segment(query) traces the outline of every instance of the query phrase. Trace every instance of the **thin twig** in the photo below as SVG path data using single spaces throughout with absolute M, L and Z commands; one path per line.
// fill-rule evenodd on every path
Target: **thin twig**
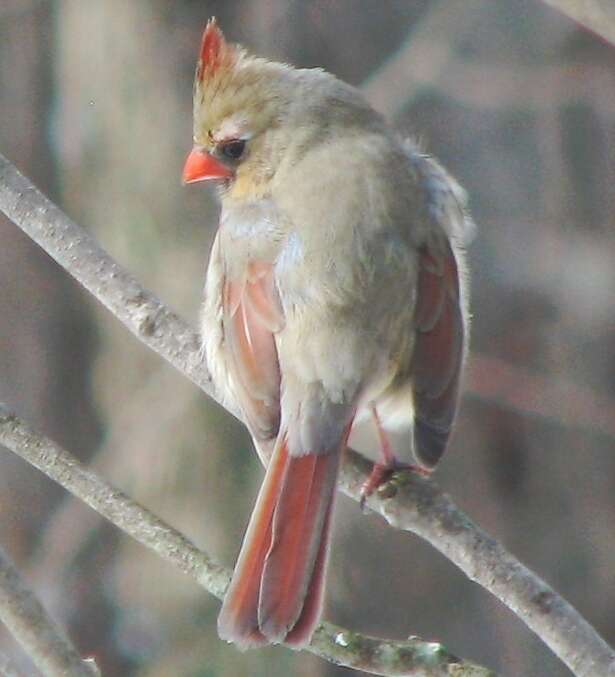
M 474 580 L 478 581 L 505 603 L 580 677 L 615 674 L 615 656 L 606 643 L 573 608 L 483 532 L 473 525 L 433 484 L 419 478 L 411 478 L 402 486 L 399 481 L 387 484 L 368 504 L 383 515 L 396 528 L 415 532 L 428 540 Z M 179 317 L 166 308 L 116 263 L 82 230 L 44 196 L 0 154 L 0 209 L 41 246 L 105 305 L 138 337 L 215 398 L 216 394 L 205 366 L 198 359 L 198 341 L 196 336 Z M 357 499 L 360 484 L 366 476 L 368 465 L 355 454 L 349 451 L 342 473 L 342 486 L 348 494 Z M 387 498 L 386 491 L 396 491 L 396 498 Z M 65 486 L 63 475 L 59 480 Z
M 580 24 L 584 26 L 604 39 L 612 44 L 615 44 L 615 3 L 611 0 L 542 0 L 547 4 L 558 10 Z
M 103 480 L 58 445 L 34 431 L 20 419 L 0 405 L 0 443 L 36 467 L 135 539 L 194 579 L 204 588 L 219 599 L 223 597 L 232 572 L 217 563 L 179 532 Z M 373 674 L 390 676 L 409 675 L 420 677 L 493 677 L 494 673 L 487 669 L 462 660 L 449 653 L 442 645 L 413 638 L 405 641 L 383 640 L 362 635 L 329 623 L 321 623 L 308 650 L 338 665 L 360 669 Z
M 67 494 L 54 511 L 52 519 L 48 520 L 44 532 L 37 540 L 36 547 L 29 559 L 27 573 L 33 580 L 52 580 L 68 569 L 76 559 L 80 550 L 105 521 L 100 514 L 89 511 L 84 516 L 82 500 Z M 88 467 L 113 482 L 120 477 L 125 480 L 127 473 L 134 478 L 141 459 L 131 458 L 132 465 L 129 469 L 125 463 L 117 463 L 127 440 L 127 430 L 134 430 L 135 422 L 149 412 L 154 399 L 158 399 L 163 392 L 167 392 L 168 380 L 175 376 L 162 362 L 147 377 L 139 387 L 131 392 L 130 398 L 106 428 L 104 440 L 98 445 L 94 456 L 88 459 Z M 157 419 L 156 437 L 159 441 L 164 436 L 165 428 L 175 425 L 181 413 L 185 413 L 187 401 L 180 397 L 165 405 L 164 416 Z M 146 480 L 148 487 L 152 480 L 152 472 L 148 472 Z M 196 398 L 200 394 L 191 392 L 189 398 Z M 135 435 L 130 435 L 131 442 L 135 443 Z M 136 485 L 133 478 L 131 486 Z
M 14 566 L 4 552 L 0 548 L 0 621 L 4 623 L 16 640 L 21 644 L 40 671 L 47 677 L 93 677 L 100 674 L 93 663 L 82 659 L 64 634 L 53 622 L 41 604 L 23 582 Z

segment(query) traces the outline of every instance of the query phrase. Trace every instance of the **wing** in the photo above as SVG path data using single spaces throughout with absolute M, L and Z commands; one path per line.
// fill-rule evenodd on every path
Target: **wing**
M 228 365 L 232 375 L 236 396 L 243 411 L 250 431 L 257 443 L 272 440 L 277 436 L 280 420 L 280 371 L 274 335 L 284 327 L 284 317 L 275 282 L 273 264 L 252 261 L 247 267 L 243 276 L 236 279 L 225 279 L 222 299 L 223 311 L 224 337 L 227 348 Z
M 242 279 L 225 280 L 223 298 L 224 332 L 229 366 L 231 370 L 236 394 L 267 470 L 242 546 L 218 621 L 219 636 L 244 648 L 283 641 L 300 647 L 309 641 L 322 609 L 326 563 L 331 532 L 330 528 L 341 449 L 346 438 L 342 425 L 343 441 L 334 435 L 330 448 L 294 455 L 290 453 L 286 430 L 280 430 L 280 371 L 275 336 L 285 325 L 271 264 L 251 263 Z M 324 415 L 324 423 L 316 422 L 318 430 L 328 431 Z M 277 437 L 277 444 L 267 443 Z
M 463 302 L 460 295 L 460 282 L 457 260 L 448 240 L 443 235 L 437 244 L 425 245 L 419 253 L 419 268 L 415 314 L 415 344 L 411 367 L 415 413 L 414 428 L 414 448 L 418 460 L 429 468 L 434 467 L 445 450 L 457 408 L 460 376 L 464 354 L 465 328 Z
M 271 264 L 251 263 L 239 279 L 225 279 L 222 297 L 226 362 L 231 373 L 234 392 L 267 469 L 218 620 L 219 635 L 243 648 L 284 641 L 294 646 L 304 646 L 309 640 L 321 615 L 336 484 L 342 451 L 352 422 L 353 405 L 329 402 L 322 386 L 302 382 L 284 371 L 284 414 L 280 427 L 280 397 L 281 375 L 275 336 L 284 326 L 284 317 Z

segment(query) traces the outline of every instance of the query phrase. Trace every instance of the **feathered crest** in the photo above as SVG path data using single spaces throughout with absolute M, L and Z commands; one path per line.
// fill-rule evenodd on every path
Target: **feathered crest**
M 214 16 L 208 22 L 204 31 L 201 45 L 200 56 L 197 66 L 196 77 L 197 81 L 202 81 L 206 78 L 211 76 L 231 69 L 237 62 L 241 54 L 241 49 L 227 42 Z
M 212 133 L 227 135 L 232 132 L 240 135 L 239 125 L 246 126 L 246 117 L 250 118 L 251 134 L 272 125 L 281 112 L 282 100 L 279 83 L 284 76 L 291 71 L 289 67 L 250 55 L 242 46 L 227 42 L 215 19 L 211 18 L 205 27 L 200 50 L 193 90 L 194 128 L 193 134 L 202 146 L 211 143 Z

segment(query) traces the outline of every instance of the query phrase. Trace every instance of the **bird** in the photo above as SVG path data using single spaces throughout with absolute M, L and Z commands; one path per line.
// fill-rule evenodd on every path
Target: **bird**
M 210 181 L 216 185 L 220 204 L 219 224 L 208 263 L 201 320 L 202 354 L 223 403 L 240 412 L 266 470 L 218 619 L 218 635 L 243 650 L 280 642 L 297 649 L 309 643 L 321 617 L 338 473 L 351 430 L 361 421 L 376 427 L 380 447 L 373 471 L 362 490 L 365 498 L 395 470 L 411 467 L 427 474 L 433 470 L 446 448 L 455 417 L 468 341 L 468 292 L 464 244 L 471 222 L 465 192 L 446 170 L 415 141 L 404 137 L 350 85 L 319 68 L 298 68 L 252 55 L 239 45 L 227 41 L 215 19 L 209 20 L 204 31 L 195 76 L 193 146 L 183 166 L 183 183 Z M 391 430 L 409 430 L 407 449 L 398 450 L 390 441 Z

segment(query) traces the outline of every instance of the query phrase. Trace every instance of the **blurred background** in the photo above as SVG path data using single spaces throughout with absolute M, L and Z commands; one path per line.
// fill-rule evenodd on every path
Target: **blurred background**
M 478 233 L 469 247 L 474 317 L 470 369 L 455 436 L 436 478 L 469 515 L 572 602 L 611 644 L 615 633 L 615 49 L 536 0 L 390 0 L 384 4 L 365 0 L 105 0 L 0 0 L 0 149 L 152 290 L 189 320 L 196 323 L 206 259 L 218 217 L 213 193 L 204 186 L 181 187 L 179 176 L 191 139 L 191 87 L 200 36 L 207 17 L 216 15 L 227 36 L 261 55 L 307 67 L 321 66 L 363 89 L 370 100 L 408 134 L 418 135 L 469 191 Z M 233 563 L 261 475 L 247 436 L 233 420 L 128 333 L 12 224 L 0 217 L 0 399 L 229 566 Z M 241 654 L 215 637 L 219 602 L 7 451 L 0 454 L 0 542 L 84 654 L 95 654 L 105 676 L 166 677 L 270 676 L 335 677 L 350 673 L 313 657 L 277 648 Z M 392 637 L 416 635 L 441 641 L 452 651 L 512 676 L 564 677 L 568 672 L 515 616 L 417 537 L 396 533 L 343 497 L 339 498 L 326 618 L 363 632 Z M 0 627 L 0 663 L 28 676 L 38 673 Z

